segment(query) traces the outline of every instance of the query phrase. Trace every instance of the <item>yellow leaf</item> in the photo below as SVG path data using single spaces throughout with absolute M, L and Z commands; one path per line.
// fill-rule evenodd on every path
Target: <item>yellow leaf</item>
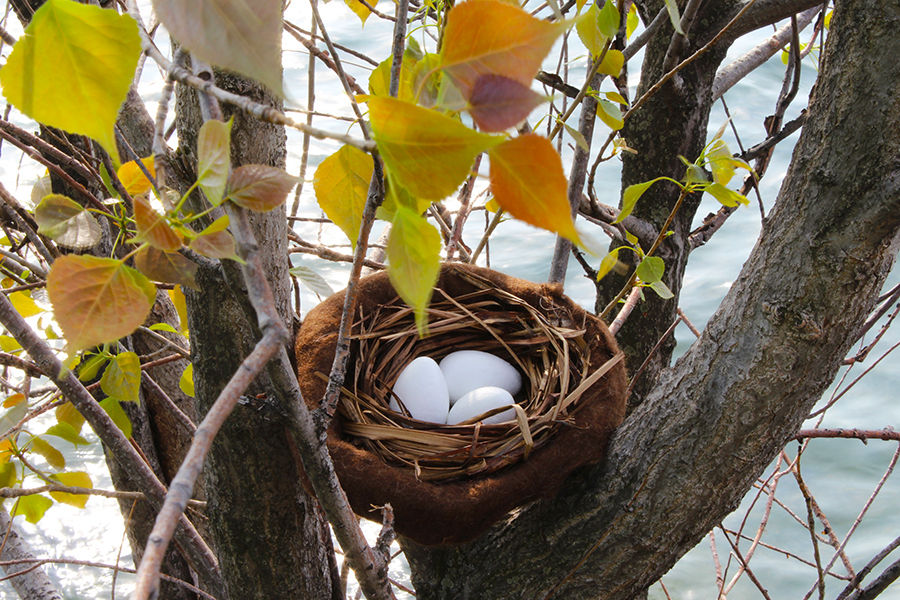
M 421 337 L 427 331 L 427 319 L 425 311 L 429 303 L 440 269 L 440 254 L 441 242 L 440 233 L 422 217 L 404 206 L 397 206 L 386 250 L 389 263 L 388 272 L 391 282 L 400 297 L 415 310 L 417 328 Z
M 121 165 L 117 171 L 117 176 L 128 193 L 133 196 L 142 194 L 150 190 L 152 185 L 150 181 L 138 165 L 137 161 L 130 161 Z M 154 156 L 142 158 L 141 162 L 151 176 L 155 178 L 155 169 Z
M 526 11 L 514 5 L 494 0 L 469 0 L 457 4 L 450 10 L 442 44 L 441 65 L 468 98 L 477 79 L 483 75 L 492 74 L 501 75 L 529 86 L 555 41 L 569 26 L 569 22 L 549 22 L 532 16 Z
M 552 231 L 575 242 L 578 240 L 567 198 L 567 182 L 560 157 L 548 139 L 535 134 L 527 134 L 510 140 L 489 151 L 491 188 L 495 198 L 502 208 L 515 217 L 532 225 Z
M 74 351 L 113 341 L 131 333 L 146 320 L 155 299 L 156 289 L 145 276 L 118 260 L 88 256 L 65 255 L 54 262 L 47 279 L 47 292 L 54 309 L 54 314 L 69 344 L 69 350 Z
M 344 0 L 346 4 L 359 18 L 363 26 L 372 12 L 369 8 L 357 0 Z M 377 0 L 367 1 L 368 4 L 373 7 L 377 6 Z
M 54 474 L 49 477 L 68 487 L 93 488 L 92 480 L 88 474 L 84 472 L 69 472 Z M 84 494 L 71 494 L 63 492 L 55 492 L 51 491 L 49 495 L 59 502 L 71 505 L 83 509 L 90 495 Z
M 182 333 L 186 335 L 188 331 L 188 324 L 186 302 L 184 294 L 180 286 L 175 286 L 173 289 L 168 291 L 169 296 L 175 308 L 179 318 L 179 328 Z
M 47 0 L 34 14 L 23 35 L 19 38 L 0 73 L 0 80 L 5 98 L 27 115 L 40 123 L 95 138 L 117 162 L 118 156 L 113 128 L 120 107 L 131 85 L 141 48 L 137 25 L 131 17 L 110 10 L 66 0 Z
M 475 157 L 481 152 L 503 141 L 501 136 L 482 134 L 441 113 L 393 98 L 372 96 L 368 100 L 372 127 L 378 147 L 385 165 L 397 182 L 418 198 L 430 200 L 439 200 L 451 194 L 467 177 Z
M 35 436 L 31 441 L 31 450 L 44 457 L 49 465 L 55 468 L 60 469 L 64 468 L 66 463 L 65 459 L 62 453 L 43 438 Z
M 40 314 L 46 310 L 37 305 L 33 299 L 23 291 L 19 291 L 9 294 L 8 298 L 16 310 L 21 316 L 26 318 Z
M 84 418 L 71 402 L 67 402 L 56 408 L 55 414 L 56 418 L 59 423 L 65 423 L 70 425 L 74 428 L 76 432 L 79 432 L 84 422 Z
M 346 145 L 322 161 L 315 172 L 313 184 L 318 204 L 329 218 L 346 234 L 355 249 L 363 212 L 374 167 L 374 163 L 371 156 L 352 146 Z
M 3 408 L 9 408 L 20 404 L 26 401 L 24 394 L 20 393 L 15 393 L 6 397 L 2 404 Z
M 624 56 L 621 51 L 613 49 L 609 49 L 604 57 L 598 70 L 601 73 L 609 75 L 613 77 L 618 77 L 620 74 L 624 65 Z

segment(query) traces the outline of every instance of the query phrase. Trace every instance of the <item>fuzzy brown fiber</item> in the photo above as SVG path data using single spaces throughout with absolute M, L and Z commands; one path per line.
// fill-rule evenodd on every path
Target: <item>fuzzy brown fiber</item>
M 423 544 L 432 545 L 464 542 L 475 538 L 513 509 L 534 500 L 554 496 L 567 476 L 577 467 L 602 461 L 610 434 L 622 422 L 625 412 L 626 371 L 621 361 L 581 397 L 571 422 L 560 426 L 552 439 L 520 462 L 488 475 L 445 482 L 420 481 L 412 468 L 388 464 L 378 456 L 342 434 L 340 413 L 333 421 L 328 432 L 328 446 L 339 478 L 355 513 L 380 521 L 379 507 L 387 503 L 393 506 L 396 532 Z M 618 353 L 616 341 L 605 325 L 562 294 L 561 286 L 533 283 L 479 267 L 450 263 L 443 266 L 437 286 L 453 297 L 472 292 L 475 288 L 461 273 L 472 273 L 513 294 L 535 307 L 568 313 L 572 321 L 586 330 L 585 337 L 590 347 L 590 371 L 595 369 Z M 345 293 L 339 292 L 324 301 L 309 312 L 300 329 L 295 346 L 300 387 L 309 408 L 316 408 L 323 397 L 326 384 L 321 374 L 327 375 L 331 369 Z M 363 314 L 397 298 L 386 273 L 377 273 L 359 281 L 359 309 Z

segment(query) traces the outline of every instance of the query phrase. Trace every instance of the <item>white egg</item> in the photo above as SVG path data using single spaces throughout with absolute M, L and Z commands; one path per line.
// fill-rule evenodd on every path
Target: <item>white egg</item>
M 486 352 L 471 350 L 461 350 L 447 355 L 441 360 L 440 366 L 446 380 L 449 393 L 451 406 L 460 398 L 467 393 L 478 388 L 492 386 L 504 389 L 511 395 L 518 393 L 522 386 L 522 377 L 518 370 L 502 358 Z
M 445 423 L 449 407 L 449 396 L 445 380 L 439 365 L 430 357 L 421 356 L 413 360 L 402 370 L 393 387 L 393 393 L 401 400 L 411 416 L 418 420 L 437 423 Z M 396 399 L 392 396 L 389 404 L 391 409 L 397 412 L 402 412 L 399 404 Z
M 488 386 L 474 389 L 463 396 L 450 408 L 446 423 L 453 425 L 466 421 L 493 409 L 509 406 L 509 409 L 480 421 L 485 424 L 493 424 L 505 422 L 515 419 L 515 411 L 511 406 L 515 402 L 512 396 L 507 390 L 497 387 Z

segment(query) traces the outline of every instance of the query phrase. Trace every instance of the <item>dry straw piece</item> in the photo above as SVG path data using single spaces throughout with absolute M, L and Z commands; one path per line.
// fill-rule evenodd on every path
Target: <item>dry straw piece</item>
M 356 513 L 378 518 L 373 508 L 391 502 L 397 532 L 424 544 L 453 543 L 473 538 L 510 510 L 535 499 L 553 497 L 567 475 L 580 466 L 601 461 L 609 435 L 624 416 L 625 371 L 622 356 L 605 326 L 562 294 L 559 286 L 536 284 L 470 265 L 444 264 L 428 313 L 428 336 L 419 339 L 411 310 L 398 299 L 384 272 L 360 281 L 359 317 L 354 323 L 351 356 L 337 415 L 328 432 L 328 443 L 339 478 Z M 517 367 L 523 375 L 523 389 L 517 397 L 517 420 L 496 425 L 466 424 L 449 426 L 419 421 L 389 409 L 390 390 L 403 367 L 419 355 L 438 359 L 459 349 L 483 350 L 501 357 Z M 314 408 L 322 398 L 335 347 L 343 293 L 337 293 L 312 310 L 304 321 L 296 341 L 299 380 L 306 402 Z

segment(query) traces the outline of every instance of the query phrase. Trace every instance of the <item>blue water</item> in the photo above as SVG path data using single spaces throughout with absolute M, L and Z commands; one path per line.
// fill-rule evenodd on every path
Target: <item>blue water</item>
M 898 444 L 878 441 L 813 440 L 803 456 L 802 469 L 805 481 L 826 513 L 839 539 L 844 536 L 888 465 Z M 122 526 L 116 502 L 93 496 L 84 510 L 56 504 L 38 525 L 21 524 L 39 555 L 114 563 L 121 548 L 122 564 L 131 565 L 127 542 L 122 546 Z M 702 328 L 736 278 L 759 233 L 760 214 L 753 197 L 751 205 L 736 212 L 711 242 L 691 255 L 680 306 L 695 325 Z M 824 426 L 871 428 L 894 426 L 900 421 L 900 408 L 889 392 L 898 384 L 897 360 L 890 355 L 828 413 Z M 534 281 L 545 280 L 554 242 L 552 235 L 514 221 L 499 226 L 489 246 L 492 268 Z M 784 69 L 777 56 L 725 95 L 745 148 L 763 139 L 762 117 L 772 112 Z M 896 508 L 900 483 L 890 478 L 846 549 L 857 570 L 900 532 L 900 520 Z M 801 598 L 815 584 L 815 569 L 761 546 L 749 566 L 773 598 Z M 704 540 L 662 579 L 671 598 L 716 598 L 715 573 L 708 540 Z M 334 39 L 370 53 L 378 61 L 387 56 L 391 31 L 373 18 L 364 30 L 341 2 L 330 2 L 321 11 Z M 92 567 L 50 566 L 46 568 L 69 598 L 111 597 L 111 571 Z M 761 541 L 812 560 L 809 534 L 784 509 L 775 506 Z M 343 115 L 352 114 L 335 76 L 321 67 L 317 72 L 317 110 Z M 306 56 L 297 43 L 285 37 L 285 81 L 292 98 L 305 99 Z M 777 148 L 767 175 L 760 186 L 766 211 L 773 206 L 797 134 Z M 70 464 L 81 464 L 94 475 L 96 487 L 111 487 L 97 445 L 68 453 Z M 26 197 L 35 172 L 21 174 L 11 152 L 4 152 L 0 175 L 10 191 Z M 347 266 L 331 264 L 306 255 L 294 255 L 291 260 L 319 271 L 337 291 L 345 285 Z M 593 307 L 593 287 L 573 260 L 566 281 L 567 293 L 586 308 Z M 777 499 L 805 521 L 805 501 L 792 477 L 781 478 Z M 613 205 L 619 193 L 617 161 L 610 161 L 598 175 L 598 196 Z M 302 224 L 296 228 L 303 238 L 329 244 L 347 244 L 346 239 L 335 229 Z M 727 596 L 732 600 L 762 597 L 755 586 L 745 575 Z M 309 179 L 317 163 L 338 148 L 337 143 L 312 141 Z M 815 73 L 809 59 L 804 65 L 803 85 L 788 120 L 803 106 Z M 300 133 L 289 131 L 289 168 L 296 172 L 299 163 Z M 154 101 L 159 87 L 158 72 L 148 64 L 142 85 Z M 754 496 L 752 492 L 742 506 L 724 521 L 727 529 L 738 528 Z M 295 2 L 288 17 L 308 28 L 308 6 Z M 302 199 L 302 215 L 318 215 L 308 180 Z M 764 501 L 751 511 L 744 533 L 754 537 Z M 694 338 L 684 325 L 677 327 L 678 353 L 682 353 Z M 391 576 L 408 584 L 408 567 L 401 559 L 392 564 Z M 120 575 L 115 594 L 122 598 L 131 591 L 131 576 Z M 466 231 L 468 241 L 475 243 L 482 216 L 474 215 Z M 728 560 L 729 546 L 719 533 L 716 540 L 723 568 Z M 366 69 L 348 60 L 348 68 L 362 84 L 367 80 Z M 318 118 L 315 125 L 345 132 L 346 124 Z M 300 298 L 303 312 L 317 302 L 315 295 L 304 289 Z M 712 131 L 726 121 L 718 104 L 709 123 Z M 735 57 L 753 45 L 753 40 L 741 39 L 729 55 Z M 887 348 L 900 339 L 900 333 L 890 331 L 879 348 Z M 829 580 L 826 597 L 834 597 L 845 584 Z M 698 220 L 719 206 L 708 199 L 698 212 Z M 668 597 L 658 583 L 649 596 L 655 600 Z M 900 598 L 900 586 L 893 586 L 882 598 Z M 584 60 L 572 60 L 573 73 L 584 70 Z M 13 593 L 1 583 L 0 598 L 15 598 Z M 737 570 L 733 559 L 724 579 L 726 583 Z M 832 557 L 826 546 L 820 546 L 825 563 Z M 726 138 L 733 150 L 738 145 L 729 131 Z M 880 354 L 876 349 L 865 364 L 869 365 Z M 374 535 L 378 526 L 366 526 L 367 533 Z M 745 552 L 749 544 L 744 540 L 739 546 Z M 843 574 L 839 562 L 834 571 Z M 793 457 L 796 444 L 788 447 Z

